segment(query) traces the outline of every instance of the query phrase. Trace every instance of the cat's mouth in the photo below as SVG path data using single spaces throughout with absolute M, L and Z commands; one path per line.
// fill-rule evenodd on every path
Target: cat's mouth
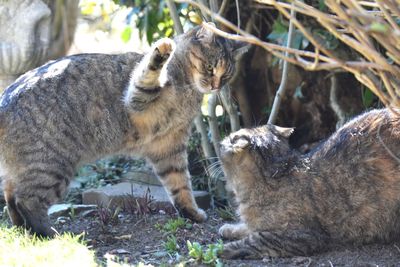
M 204 94 L 212 93 L 216 93 L 220 91 L 221 87 L 215 87 L 207 82 L 203 80 L 194 79 L 195 84 L 198 90 L 199 91 Z
M 220 90 L 220 88 L 212 88 L 211 86 L 209 87 L 197 86 L 198 90 L 202 93 L 204 94 L 213 93 L 218 93 Z

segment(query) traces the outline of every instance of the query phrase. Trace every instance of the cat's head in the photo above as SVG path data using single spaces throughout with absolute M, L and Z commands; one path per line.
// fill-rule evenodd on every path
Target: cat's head
M 294 128 L 286 128 L 277 126 L 270 124 L 259 127 L 250 129 L 242 129 L 231 134 L 222 141 L 220 145 L 221 159 L 225 175 L 230 182 L 241 182 L 239 180 L 250 182 L 251 179 L 265 178 L 272 175 L 276 171 L 275 168 L 281 166 L 275 166 L 278 161 L 282 161 L 282 157 L 285 157 L 290 151 L 288 140 Z
M 217 92 L 225 84 L 232 78 L 235 70 L 235 59 L 248 50 L 249 46 L 248 44 L 241 42 L 230 40 L 217 35 L 204 26 L 198 26 L 184 35 L 185 38 L 188 38 L 189 45 L 187 46 L 188 50 L 186 53 L 189 67 L 193 82 L 198 90 L 203 93 Z

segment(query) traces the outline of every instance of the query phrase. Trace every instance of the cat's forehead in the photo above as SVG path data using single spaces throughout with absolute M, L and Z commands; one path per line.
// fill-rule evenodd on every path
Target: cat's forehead
M 230 58 L 230 49 L 229 44 L 222 40 L 224 39 L 216 38 L 211 42 L 205 42 L 197 41 L 193 47 L 196 51 L 200 53 L 204 56 L 206 57 L 221 58 L 221 57 L 226 58 Z

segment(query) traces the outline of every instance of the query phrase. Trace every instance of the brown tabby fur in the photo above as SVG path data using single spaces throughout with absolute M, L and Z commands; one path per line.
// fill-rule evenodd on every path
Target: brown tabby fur
M 216 91 L 233 75 L 235 54 L 240 52 L 239 45 L 214 35 L 203 27 L 197 27 L 174 40 L 162 39 L 155 43 L 148 54 L 129 53 L 118 55 L 92 54 L 75 55 L 51 62 L 27 73 L 6 89 L 0 100 L 0 161 L 3 173 L 4 190 L 10 216 L 14 225 L 22 225 L 41 235 L 53 235 L 47 215 L 48 207 L 62 198 L 78 166 L 110 154 L 136 154 L 148 158 L 178 211 L 183 215 L 196 221 L 205 221 L 206 213 L 198 208 L 193 198 L 187 159 L 186 148 L 192 121 L 200 108 L 203 93 Z
M 266 256 L 275 257 L 308 255 L 328 249 L 328 245 L 337 244 L 357 245 L 375 242 L 389 242 L 400 239 L 400 109 L 395 113 L 388 109 L 369 111 L 347 123 L 313 151 L 305 155 L 300 155 L 289 148 L 288 138 L 293 129 L 268 125 L 253 129 L 243 129 L 224 139 L 221 148 L 223 168 L 228 180 L 228 184 L 234 191 L 239 207 L 239 212 L 242 223 L 235 225 L 225 224 L 220 230 L 220 234 L 226 238 L 241 239 L 227 244 L 222 255 L 227 258 L 258 258 Z

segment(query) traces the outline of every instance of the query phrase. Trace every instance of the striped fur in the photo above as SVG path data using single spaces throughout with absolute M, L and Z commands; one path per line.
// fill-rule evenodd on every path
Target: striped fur
M 209 92 L 213 89 L 211 80 L 223 75 L 231 77 L 236 44 L 209 34 L 206 39 L 198 35 L 205 29 L 197 27 L 174 40 L 162 39 L 155 43 L 147 54 L 128 53 L 119 55 L 89 54 L 76 55 L 53 61 L 27 73 L 6 89 L 0 100 L 0 162 L 4 175 L 3 179 L 5 195 L 11 219 L 15 225 L 24 225 L 40 235 L 53 235 L 47 215 L 47 208 L 62 198 L 78 166 L 107 155 L 124 153 L 140 155 L 149 159 L 177 209 L 183 215 L 199 222 L 206 220 L 206 213 L 197 207 L 192 192 L 186 150 L 192 121 L 200 109 L 203 92 Z M 214 75 L 199 74 L 191 66 L 195 64 L 202 71 L 210 61 L 220 71 Z M 196 51 L 196 64 L 191 61 L 191 51 Z M 208 80 L 202 83 L 197 79 Z
M 388 109 L 370 111 L 350 121 L 313 151 L 306 155 L 300 155 L 289 148 L 288 139 L 292 129 L 268 125 L 253 129 L 244 129 L 232 134 L 223 141 L 221 146 L 222 162 L 229 186 L 233 189 L 239 206 L 238 210 L 241 218 L 241 223 L 224 225 L 219 232 L 225 238 L 240 240 L 227 243 L 222 256 L 226 258 L 250 258 L 300 256 L 306 256 L 329 249 L 330 245 L 365 244 L 375 242 L 390 242 L 400 239 L 400 110 L 393 112 Z

